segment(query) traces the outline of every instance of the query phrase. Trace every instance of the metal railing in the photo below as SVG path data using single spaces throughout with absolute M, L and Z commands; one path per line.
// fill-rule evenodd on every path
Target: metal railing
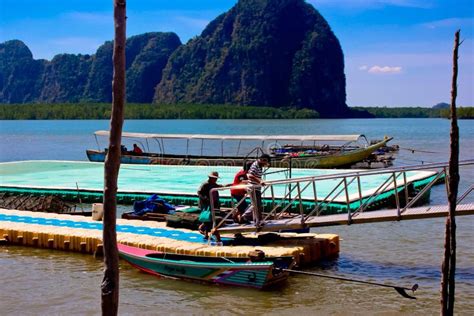
M 299 217 L 302 227 L 311 217 L 320 216 L 332 205 L 337 204 L 340 209 L 347 209 L 348 224 L 354 216 L 374 207 L 374 203 L 382 199 L 388 198 L 394 200 L 398 218 L 409 208 L 413 206 L 423 198 L 435 184 L 444 179 L 447 186 L 448 170 L 448 163 L 433 163 L 429 164 L 402 167 L 379 170 L 359 171 L 328 175 L 296 178 L 271 181 L 265 181 L 265 186 L 246 185 L 246 194 L 241 200 L 233 202 L 231 209 L 218 222 L 216 212 L 221 211 L 215 207 L 211 208 L 214 231 L 219 229 L 234 213 L 238 211 L 238 207 L 257 190 L 262 190 L 262 197 L 267 203 L 267 209 L 264 214 L 263 220 L 280 219 L 292 211 L 294 216 Z M 378 187 L 364 191 L 363 179 L 371 176 L 385 176 L 383 181 Z M 324 182 L 334 181 L 336 184 L 325 194 L 318 193 L 318 187 Z M 434 172 L 423 179 L 408 173 L 422 170 Z M 225 191 L 236 187 L 219 187 L 211 190 L 211 206 L 215 205 L 213 191 Z M 459 166 L 467 166 L 474 165 L 474 160 L 459 161 Z M 467 191 L 459 197 L 458 203 L 464 199 L 474 189 L 473 185 Z M 414 190 L 413 183 L 422 180 L 427 182 L 420 186 L 420 190 Z M 278 187 L 285 187 L 284 193 L 280 196 L 276 192 Z M 306 201 L 312 203 L 312 209 L 305 209 L 303 205 Z M 268 204 L 272 205 L 269 209 Z

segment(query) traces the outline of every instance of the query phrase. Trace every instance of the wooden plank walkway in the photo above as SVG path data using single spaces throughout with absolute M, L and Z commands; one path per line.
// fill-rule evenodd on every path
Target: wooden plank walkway
M 340 214 L 320 216 L 313 216 L 308 219 L 304 225 L 301 224 L 301 217 L 299 216 L 290 219 L 274 220 L 267 221 L 264 226 L 259 229 L 259 231 L 275 231 L 291 229 L 300 229 L 308 227 L 314 227 L 368 223 L 418 219 L 423 219 L 448 216 L 448 205 L 437 205 L 433 206 L 426 206 L 406 209 L 399 218 L 397 209 L 375 211 L 371 211 L 354 214 L 350 223 L 348 219 L 348 213 Z M 255 225 L 249 224 L 247 225 L 240 225 L 221 227 L 218 231 L 222 234 L 233 233 L 252 232 L 256 230 Z M 474 215 L 474 203 L 468 203 L 466 204 L 458 204 L 456 210 L 456 216 L 467 215 Z

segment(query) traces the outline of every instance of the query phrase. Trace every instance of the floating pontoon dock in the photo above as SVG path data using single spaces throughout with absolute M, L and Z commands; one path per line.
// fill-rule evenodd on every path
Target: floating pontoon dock
M 278 240 L 258 246 L 210 246 L 203 236 L 197 232 L 189 230 L 168 228 L 165 224 L 156 222 L 117 219 L 117 242 L 137 247 L 171 253 L 208 256 L 231 257 L 248 257 L 249 252 L 256 249 L 264 251 L 266 255 L 271 257 L 282 256 L 293 256 L 300 266 L 314 264 L 321 260 L 336 257 L 339 252 L 339 236 L 332 234 L 298 234 L 292 233 L 280 234 Z M 102 252 L 102 222 L 92 221 L 89 217 L 0 209 L 0 239 L 3 244 L 10 244 L 93 254 Z M 230 239 L 224 239 L 225 243 L 230 243 Z
M 75 202 L 101 202 L 103 187 L 103 164 L 90 162 L 52 161 L 24 161 L 0 163 L 0 192 L 19 194 L 46 195 L 58 195 L 64 200 Z M 128 165 L 122 164 L 120 171 L 118 183 L 118 202 L 124 204 L 131 204 L 136 200 L 142 200 L 155 193 L 172 203 L 178 205 L 197 205 L 197 190 L 201 183 L 206 180 L 210 171 L 218 171 L 220 176 L 219 183 L 224 184 L 232 183 L 234 175 L 239 171 L 239 167 L 217 166 L 174 166 L 152 165 Z M 340 180 L 338 176 L 350 172 L 368 175 L 360 178 L 360 187 L 353 183 L 348 185 L 348 197 L 352 205 L 356 205 L 360 200 L 369 196 L 392 175 L 388 173 L 377 173 L 371 174 L 366 171 L 350 170 L 302 169 L 293 169 L 291 178 L 321 178 L 317 186 L 317 196 L 310 190 L 303 191 L 299 196 L 301 204 L 305 210 L 309 211 L 313 209 L 316 201 L 322 201 L 323 197 L 329 194 L 333 188 Z M 287 179 L 288 175 L 285 169 L 270 168 L 271 173 L 266 177 L 266 181 L 276 183 L 272 187 L 273 192 L 268 191 L 263 195 L 266 208 L 271 206 L 274 200 L 295 195 L 296 186 L 278 184 L 283 179 Z M 410 192 L 418 190 L 431 181 L 436 173 L 429 170 L 406 171 L 404 180 L 409 188 Z M 338 196 L 332 200 L 324 213 L 336 213 L 346 210 L 347 200 L 345 196 Z M 393 199 L 394 191 L 390 188 L 386 188 L 372 206 L 381 207 Z M 232 206 L 229 191 L 221 193 L 221 202 L 228 207 Z

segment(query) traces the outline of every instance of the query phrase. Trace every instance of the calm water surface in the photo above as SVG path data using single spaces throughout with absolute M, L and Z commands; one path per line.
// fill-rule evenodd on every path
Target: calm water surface
M 340 259 L 320 264 L 314 271 L 407 286 L 417 282 L 420 286 L 416 301 L 402 299 L 394 290 L 294 275 L 283 288 L 264 292 L 237 288 L 212 286 L 156 278 L 140 273 L 121 262 L 120 315 L 194 314 L 364 314 L 368 313 L 397 314 L 438 314 L 440 267 L 444 237 L 444 219 L 412 221 L 322 228 L 314 232 L 338 233 L 342 237 Z M 1 315 L 100 315 L 100 284 L 102 277 L 102 262 L 90 256 L 19 247 L 0 247 L 0 274 L 3 288 L 0 292 Z M 124 131 L 164 133 L 271 134 L 364 134 L 373 139 L 389 135 L 394 137 L 393 143 L 418 151 L 401 150 L 397 156 L 396 166 L 447 161 L 449 146 L 449 121 L 438 119 L 375 119 L 368 120 L 169 120 L 126 121 Z M 108 128 L 108 121 L 0 121 L 0 161 L 53 159 L 62 160 L 86 160 L 85 149 L 98 147 L 92 134 L 96 130 Z M 474 217 L 458 217 L 458 261 L 455 311 L 462 315 L 474 315 Z M 474 121 L 460 121 L 461 147 L 461 159 L 474 159 Z M 474 169 L 462 168 L 460 192 L 473 184 Z M 434 187 L 431 197 L 431 203 L 446 203 L 443 186 Z

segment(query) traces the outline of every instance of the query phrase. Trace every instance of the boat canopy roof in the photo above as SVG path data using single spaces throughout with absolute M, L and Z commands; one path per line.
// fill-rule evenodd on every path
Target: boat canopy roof
M 189 140 L 193 139 L 206 140 L 243 140 L 266 141 L 285 141 L 289 140 L 294 141 L 343 141 L 347 142 L 356 141 L 360 138 L 365 138 L 365 136 L 361 134 L 345 135 L 230 135 L 208 134 L 163 134 L 141 133 L 122 132 L 122 137 L 125 138 L 159 139 L 185 139 Z M 109 131 L 100 130 L 93 133 L 97 136 L 109 136 Z

